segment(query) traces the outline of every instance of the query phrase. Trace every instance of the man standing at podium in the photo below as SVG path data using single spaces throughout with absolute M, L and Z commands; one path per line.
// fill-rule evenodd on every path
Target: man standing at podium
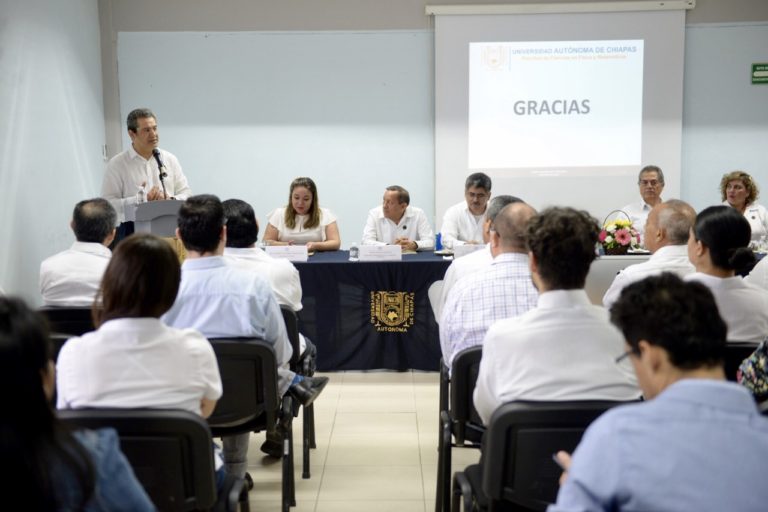
M 116 210 L 120 224 L 116 239 L 119 240 L 132 233 L 135 210 L 138 204 L 148 201 L 171 199 L 185 200 L 192 193 L 176 156 L 158 147 L 159 137 L 156 115 L 148 108 L 139 108 L 130 112 L 127 118 L 127 130 L 132 142 L 130 147 L 112 158 L 108 163 L 103 182 L 101 195 L 111 203 Z

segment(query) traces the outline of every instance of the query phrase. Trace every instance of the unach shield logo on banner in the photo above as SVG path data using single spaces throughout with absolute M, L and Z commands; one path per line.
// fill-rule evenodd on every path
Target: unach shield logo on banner
M 414 293 L 402 292 L 378 291 L 376 292 L 371 292 L 371 322 L 376 327 L 377 331 L 384 332 L 407 332 L 408 328 L 413 325 L 414 321 L 413 307 Z

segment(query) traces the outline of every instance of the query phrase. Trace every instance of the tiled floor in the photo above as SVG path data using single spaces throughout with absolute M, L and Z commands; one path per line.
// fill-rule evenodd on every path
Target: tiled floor
M 296 476 L 296 506 L 292 511 L 338 512 L 355 511 L 378 512 L 430 512 L 434 510 L 437 455 L 438 409 L 438 373 L 377 371 L 363 372 L 328 373 L 331 381 L 315 404 L 317 449 L 311 451 L 311 479 L 301 479 L 301 416 L 294 421 L 294 437 Z M 249 471 L 256 483 L 249 496 L 251 511 L 280 511 L 281 467 L 279 462 L 264 456 L 259 449 L 264 435 L 252 435 L 249 453 Z M 479 450 L 457 449 L 452 452 L 455 471 L 479 460 Z

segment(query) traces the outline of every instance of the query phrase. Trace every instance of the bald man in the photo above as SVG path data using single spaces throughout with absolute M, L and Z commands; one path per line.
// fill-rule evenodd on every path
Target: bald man
M 696 219 L 696 211 L 687 203 L 680 200 L 672 199 L 654 206 L 649 213 L 644 230 L 645 236 L 645 247 L 653 254 L 648 261 L 627 267 L 618 274 L 603 297 L 603 305 L 609 309 L 618 298 L 623 288 L 632 283 L 652 275 L 658 275 L 664 271 L 671 272 L 681 277 L 693 273 L 695 269 L 688 259 L 687 245 L 690 229 Z
M 440 324 L 440 339 L 444 362 L 449 368 L 455 355 L 464 349 L 481 344 L 487 330 L 495 321 L 519 315 L 535 307 L 538 299 L 538 294 L 531 280 L 525 237 L 528 222 L 537 212 L 523 201 L 506 205 L 495 217 L 490 226 L 490 251 L 493 259 L 490 265 L 460 279 L 451 290 L 443 309 Z

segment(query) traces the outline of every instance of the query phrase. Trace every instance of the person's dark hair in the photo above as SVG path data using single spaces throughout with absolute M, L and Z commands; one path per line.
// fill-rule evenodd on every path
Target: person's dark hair
M 552 207 L 544 210 L 529 221 L 527 233 L 527 248 L 536 258 L 539 274 L 551 289 L 583 289 L 591 263 L 596 257 L 596 246 L 600 229 L 596 220 L 586 212 L 569 208 Z
M 81 201 L 77 203 L 73 211 L 72 220 L 72 227 L 77 241 L 83 242 L 102 243 L 112 232 L 116 228 L 117 216 L 115 209 L 106 199 L 100 198 L 94 198 Z
M 284 219 L 286 226 L 291 229 L 295 228 L 296 224 L 296 213 L 292 205 L 292 195 L 295 188 L 300 187 L 306 188 L 312 196 L 312 202 L 309 210 L 307 214 L 308 217 L 303 226 L 308 229 L 316 227 L 320 224 L 320 209 L 317 188 L 313 180 L 307 177 L 300 177 L 293 180 L 289 188 L 289 194 L 288 203 L 285 209 Z
M 472 187 L 484 189 L 487 192 L 491 192 L 491 188 L 492 184 L 491 178 L 482 172 L 477 172 L 479 173 L 474 173 L 468 176 L 465 182 L 465 191 Z
M 256 220 L 253 208 L 246 202 L 239 199 L 229 199 L 222 202 L 224 213 L 226 219 L 227 235 L 226 246 L 234 248 L 245 248 L 250 247 L 256 243 L 259 229 Z
M 43 373 L 52 370 L 49 366 L 52 350 L 45 320 L 18 298 L 0 297 L 0 384 L 5 391 L 4 404 L 0 413 L 0 459 L 5 468 L 3 488 L 21 500 L 25 510 L 59 510 L 74 505 L 73 509 L 82 510 L 93 495 L 95 484 L 95 471 L 89 455 L 79 442 L 58 422 L 46 395 L 42 381 Z M 76 498 L 80 502 L 72 504 L 58 502 L 65 495 L 57 490 L 57 482 L 53 472 L 54 468 L 70 473 L 77 487 L 76 492 L 67 491 L 67 498 Z
M 486 218 L 492 222 L 494 221 L 499 212 L 507 206 L 507 205 L 519 202 L 524 202 L 523 200 L 517 197 L 509 195 L 501 195 L 493 197 L 489 202 L 486 212 Z
M 159 317 L 170 309 L 174 302 L 179 288 L 181 273 L 177 255 L 169 243 L 161 238 L 147 233 L 136 233 L 119 242 L 104 273 L 98 295 L 93 310 L 94 323 L 96 327 L 112 319 L 124 318 Z
M 127 119 L 127 127 L 129 131 L 136 133 L 138 130 L 138 119 L 145 118 L 153 118 L 157 122 L 157 118 L 153 111 L 148 108 L 138 108 L 133 110 L 128 114 Z
M 759 196 L 759 188 L 753 178 L 747 173 L 743 171 L 737 170 L 724 174 L 721 179 L 720 186 L 721 200 L 725 202 L 727 194 L 726 191 L 728 183 L 732 181 L 740 181 L 744 186 L 747 191 L 747 196 L 745 200 L 745 205 L 748 206 L 754 203 Z
M 658 180 L 661 185 L 664 185 L 665 183 L 664 175 L 660 167 L 653 165 L 647 165 L 641 169 L 638 175 L 638 185 L 643 178 L 643 173 L 656 172 L 658 176 Z
M 387 186 L 386 189 L 388 191 L 393 191 L 398 193 L 398 201 L 400 204 L 404 203 L 409 206 L 410 202 L 410 196 L 408 191 L 404 188 L 397 185 Z
M 693 230 L 694 238 L 708 248 L 712 262 L 715 266 L 725 270 L 733 270 L 738 271 L 754 263 L 755 257 L 752 251 L 748 246 L 751 240 L 751 228 L 749 223 L 739 211 L 731 207 L 722 205 L 709 207 L 703 210 L 697 215 Z
M 727 326 L 720 315 L 712 293 L 705 285 L 692 281 L 687 283 L 674 274 L 667 272 L 660 275 L 649 277 L 626 286 L 610 310 L 611 320 L 622 332 L 627 343 L 635 353 L 639 353 L 639 340 L 645 340 L 651 344 L 663 348 L 669 355 L 670 361 L 675 367 L 686 370 L 722 365 L 726 344 Z
M 185 248 L 189 251 L 194 251 L 202 253 L 215 251 L 219 245 L 221 234 L 221 230 L 226 221 L 222 204 L 217 196 L 208 194 L 202 194 L 189 197 L 181 206 L 178 213 L 177 222 L 181 239 Z

